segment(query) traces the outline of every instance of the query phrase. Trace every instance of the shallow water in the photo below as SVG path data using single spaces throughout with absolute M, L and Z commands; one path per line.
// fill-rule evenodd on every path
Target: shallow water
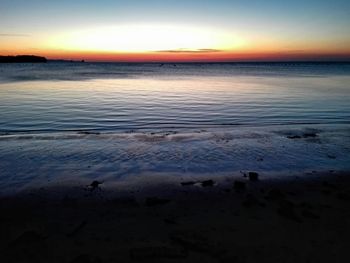
M 145 64 L 49 63 L 34 65 L 29 64 L 0 65 L 0 195 L 16 192 L 27 188 L 57 184 L 72 184 L 85 185 L 93 180 L 103 180 L 105 185 L 136 178 L 148 178 L 152 175 L 158 175 L 162 178 L 173 176 L 184 180 L 220 176 L 242 175 L 240 171 L 257 171 L 265 178 L 270 175 L 282 177 L 297 174 L 304 175 L 313 171 L 350 170 L 350 64 L 343 63 L 325 64 L 304 63 L 300 64 L 174 64 Z
M 350 124 L 350 64 L 184 64 L 159 66 L 159 64 L 133 64 L 49 63 L 45 64 L 0 65 L 1 76 L 0 93 L 0 132 L 47 132 L 93 130 L 103 132 L 124 132 L 128 130 L 149 130 L 153 131 L 191 129 L 245 125 L 257 126 L 299 124 Z

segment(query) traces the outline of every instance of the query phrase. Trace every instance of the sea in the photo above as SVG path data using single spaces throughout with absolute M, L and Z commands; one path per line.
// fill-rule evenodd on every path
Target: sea
M 342 62 L 204 63 L 109 63 L 49 62 L 34 64 L 0 64 L 0 193 L 10 193 L 36 186 L 44 186 L 50 184 L 84 184 L 93 180 L 116 183 L 134 178 L 171 177 L 183 179 L 210 178 L 221 175 L 240 174 L 253 170 L 265 176 L 285 177 L 319 171 L 350 171 L 350 63 Z

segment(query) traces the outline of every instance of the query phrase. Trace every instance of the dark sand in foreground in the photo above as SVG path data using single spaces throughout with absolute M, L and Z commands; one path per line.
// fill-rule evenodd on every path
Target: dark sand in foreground
M 189 182 L 180 182 L 170 185 L 148 185 L 119 195 L 106 190 L 103 183 L 95 187 L 84 187 L 69 189 L 55 189 L 63 194 L 59 197 L 50 197 L 51 188 L 0 198 L 1 220 L 0 239 L 0 262 L 69 262 L 73 263 L 126 262 L 295 262 L 350 262 L 350 173 L 334 173 L 320 174 L 316 173 L 287 180 L 265 180 L 261 176 L 258 181 L 250 181 L 248 177 L 239 179 L 240 183 L 233 183 L 238 180 L 228 178 L 196 184 Z

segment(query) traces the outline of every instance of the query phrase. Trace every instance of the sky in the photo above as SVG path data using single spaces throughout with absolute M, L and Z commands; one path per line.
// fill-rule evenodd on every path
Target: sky
M 0 55 L 32 54 L 45 56 L 51 59 L 82 59 L 94 61 L 253 61 L 288 60 L 350 60 L 350 0 L 296 0 L 292 1 L 274 0 L 253 0 L 247 1 L 225 0 L 175 0 L 151 0 L 147 1 L 135 0 L 122 1 L 116 0 L 100 0 L 96 1 L 82 0 L 62 0 L 58 1 L 40 0 L 0 0 Z

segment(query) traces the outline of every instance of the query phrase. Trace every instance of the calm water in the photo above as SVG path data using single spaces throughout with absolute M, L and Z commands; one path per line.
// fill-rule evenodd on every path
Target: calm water
M 97 63 L 50 63 L 46 64 L 0 64 L 0 133 L 31 132 L 93 131 L 110 132 L 123 132 L 131 130 L 146 131 L 199 129 L 244 125 L 264 126 L 268 125 L 309 124 L 350 124 L 350 64 L 343 63 L 333 64 L 292 63 L 222 64 L 129 64 Z
M 350 64 L 176 64 L 143 64 L 49 63 L 33 65 L 0 65 L 0 195 L 13 193 L 27 189 L 58 185 L 73 185 L 84 187 L 94 180 L 103 181 L 105 187 L 141 180 L 149 181 L 154 176 L 164 181 L 174 178 L 186 180 L 206 179 L 218 176 L 241 176 L 241 171 L 258 171 L 265 179 L 268 175 L 280 177 L 306 174 L 311 171 L 350 170 Z

